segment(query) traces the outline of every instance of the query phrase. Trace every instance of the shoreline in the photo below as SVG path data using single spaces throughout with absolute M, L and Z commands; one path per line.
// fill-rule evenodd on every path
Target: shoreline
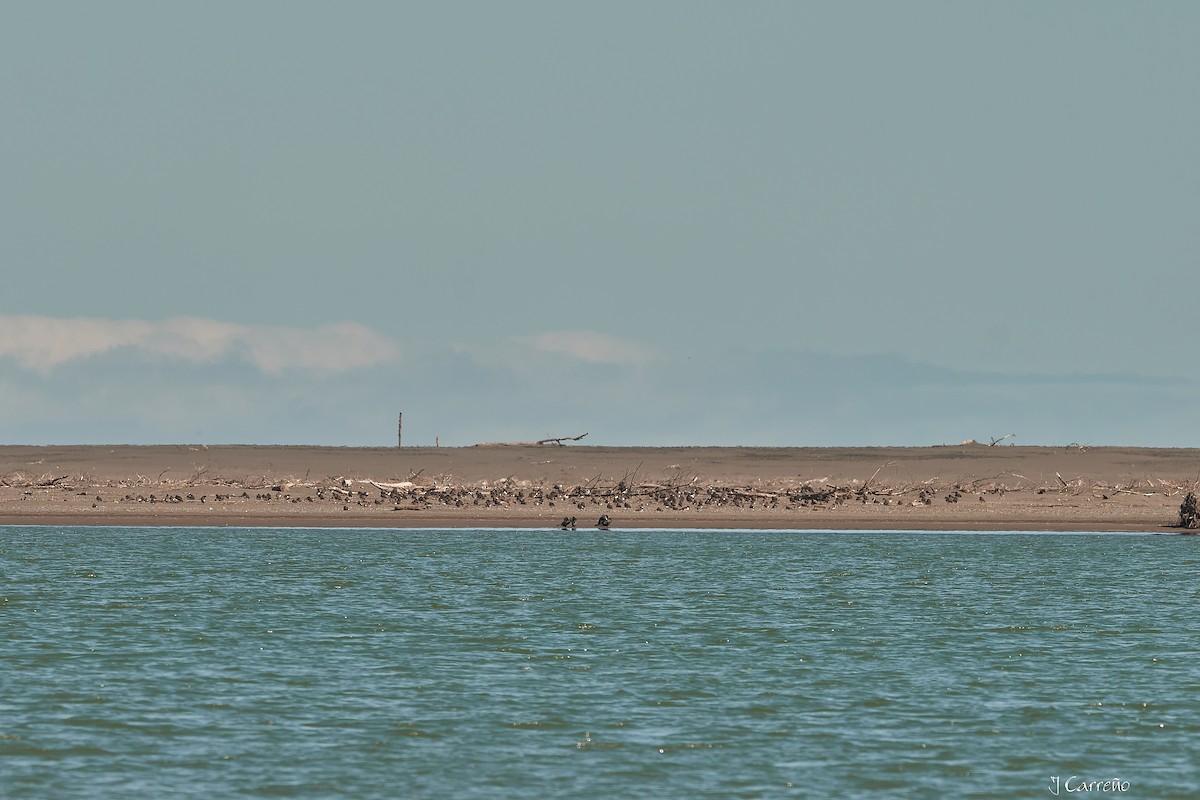
M 287 529 L 400 531 L 415 530 L 447 531 L 470 530 L 493 532 L 555 531 L 567 534 L 601 534 L 625 531 L 714 531 L 812 533 L 841 533 L 870 532 L 890 534 L 917 533 L 1003 533 L 1062 534 L 1081 533 L 1147 535 L 1194 535 L 1173 525 L 1155 525 L 1118 521 L 1091 523 L 1045 523 L 1037 521 L 1012 519 L 997 523 L 949 523 L 880 525 L 871 520 L 840 520 L 835 524 L 798 526 L 764 520 L 663 520 L 656 523 L 637 520 L 602 530 L 591 526 L 580 526 L 576 529 L 560 529 L 556 524 L 516 523 L 510 520 L 466 521 L 459 518 L 432 518 L 424 524 L 397 524 L 384 520 L 374 523 L 370 520 L 343 521 L 334 519 L 274 520 L 200 516 L 154 518 L 150 520 L 99 520 L 95 518 L 49 515 L 44 516 L 0 518 L 0 527 L 165 529 L 191 528 L 206 529 L 277 530 Z
M 593 529 L 600 514 L 612 516 L 612 528 L 783 530 L 1075 531 L 1175 533 L 1181 497 L 1200 483 L 1200 449 L 1042 447 L 966 445 L 912 448 L 620 448 L 554 444 L 431 448 L 368 448 L 176 445 L 0 446 L 0 525 L 84 526 L 558 529 L 563 516 L 576 516 L 578 531 Z

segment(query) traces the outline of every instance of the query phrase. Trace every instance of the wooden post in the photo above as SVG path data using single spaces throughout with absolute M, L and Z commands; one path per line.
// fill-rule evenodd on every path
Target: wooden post
M 398 448 L 402 447 L 402 430 L 403 414 L 401 411 L 399 414 L 398 421 L 397 446 Z

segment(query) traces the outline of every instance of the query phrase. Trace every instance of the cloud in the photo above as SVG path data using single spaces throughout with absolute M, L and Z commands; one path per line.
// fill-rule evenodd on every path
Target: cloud
M 962 372 L 886 355 L 843 357 L 798 350 L 715 349 L 699 359 L 595 331 L 557 331 L 472 345 L 430 341 L 406 348 L 403 369 L 369 368 L 397 360 L 401 345 L 363 325 L 344 323 L 310 328 L 248 325 L 194 317 L 159 321 L 0 316 L 0 442 L 32 444 L 217 442 L 352 445 L 394 445 L 396 412 L 404 411 L 406 444 L 466 444 L 590 433 L 588 444 L 857 445 L 947 444 L 1016 432 L 1020 444 L 1160 444 L 1195 447 L 1200 437 L 1191 423 L 1200 395 L 1198 379 L 1152 381 L 1133 375 L 1055 376 Z
M 561 331 L 544 333 L 527 337 L 515 337 L 514 342 L 547 354 L 562 355 L 592 364 L 606 364 L 624 366 L 640 366 L 655 360 L 658 354 L 654 349 L 633 341 L 594 331 Z
M 394 361 L 400 356 L 398 343 L 357 323 L 346 322 L 305 329 L 278 326 L 246 325 L 199 318 L 176 318 L 160 321 L 78 318 L 66 319 L 28 315 L 0 315 L 0 358 L 11 358 L 26 369 L 45 375 L 62 364 L 88 359 L 117 349 L 129 349 L 157 357 L 201 363 L 240 356 L 267 374 L 277 375 L 290 369 L 342 372 Z

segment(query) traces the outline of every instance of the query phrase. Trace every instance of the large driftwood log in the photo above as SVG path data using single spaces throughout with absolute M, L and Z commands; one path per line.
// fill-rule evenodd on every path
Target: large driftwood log
M 586 433 L 573 437 L 566 437 L 548 438 L 535 442 L 539 445 L 550 443 L 553 443 L 562 446 L 564 441 L 578 441 L 587 436 L 589 434 L 585 432 Z
M 552 443 L 561 446 L 565 446 L 563 442 L 572 441 L 578 441 L 587 436 L 588 432 L 578 436 L 572 437 L 559 437 L 533 441 L 497 442 L 487 442 L 475 444 L 475 447 L 490 447 L 539 446 Z

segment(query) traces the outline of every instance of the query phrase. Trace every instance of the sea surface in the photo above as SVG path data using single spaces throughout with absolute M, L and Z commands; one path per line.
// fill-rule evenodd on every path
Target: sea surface
M 0 527 L 0 796 L 7 798 L 198 797 L 521 798 L 958 797 L 1200 797 L 1200 537 L 1140 535 L 615 530 L 611 531 L 215 529 Z

